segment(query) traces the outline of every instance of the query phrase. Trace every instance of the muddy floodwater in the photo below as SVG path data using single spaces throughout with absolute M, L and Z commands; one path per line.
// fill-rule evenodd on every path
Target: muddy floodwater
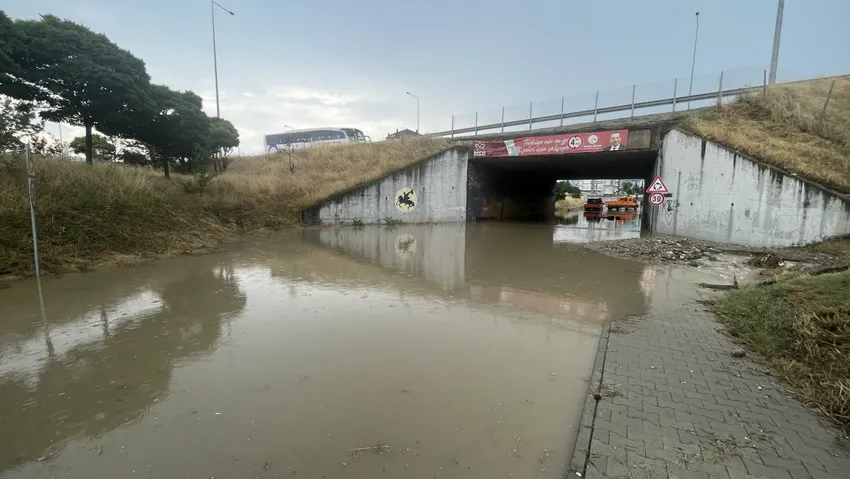
M 558 243 L 567 242 L 576 243 L 633 238 L 638 238 L 642 236 L 640 212 L 634 211 L 606 211 L 601 212 L 581 211 L 566 212 L 557 218 L 558 224 L 554 230 L 554 241 Z
M 0 290 L 0 478 L 55 477 L 96 478 L 210 478 L 286 477 L 305 478 L 557 478 L 566 470 L 597 349 L 600 328 L 607 319 L 645 313 L 666 276 L 655 267 L 601 255 L 564 240 L 560 225 L 452 225 L 350 228 L 292 231 L 250 242 L 218 254 L 165 260 L 135 268 L 51 277 L 43 280 L 44 312 L 35 281 L 10 282 Z

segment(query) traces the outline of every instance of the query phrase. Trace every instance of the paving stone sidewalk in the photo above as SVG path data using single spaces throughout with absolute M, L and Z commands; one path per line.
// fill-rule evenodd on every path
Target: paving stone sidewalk
M 748 358 L 733 358 L 729 353 L 737 347 L 719 331 L 721 326 L 697 299 L 697 291 L 673 294 L 681 298 L 656 302 L 645 317 L 612 322 L 603 334 L 591 384 L 591 393 L 598 392 L 601 397 L 598 401 L 590 394 L 586 403 L 579 435 L 567 477 L 610 478 L 718 478 L 850 479 L 850 452 L 840 432 L 792 397 L 780 380 Z

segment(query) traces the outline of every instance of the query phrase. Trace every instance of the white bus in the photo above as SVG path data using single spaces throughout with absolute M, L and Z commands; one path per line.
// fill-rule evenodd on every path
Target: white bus
M 301 149 L 324 144 L 337 144 L 358 143 L 371 141 L 371 138 L 365 135 L 361 130 L 354 128 L 313 128 L 311 129 L 294 130 L 283 133 L 271 134 L 265 135 L 264 142 L 264 147 L 267 153 L 283 151 L 290 149 Z

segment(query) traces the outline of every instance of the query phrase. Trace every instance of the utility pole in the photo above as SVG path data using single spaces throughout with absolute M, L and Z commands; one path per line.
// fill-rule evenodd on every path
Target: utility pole
M 784 0 L 778 0 L 777 13 L 774 35 L 772 52 L 768 84 L 772 85 L 775 84 L 777 72 L 782 22 L 784 14 Z
M 213 42 L 214 64 L 215 85 L 216 103 L 216 117 L 220 118 L 219 88 L 218 82 L 217 67 L 216 35 L 215 34 L 215 7 L 217 6 L 234 17 L 234 12 L 228 10 L 213 0 L 211 0 L 211 13 Z
M 420 121 L 420 98 L 416 95 L 413 94 L 408 91 L 406 94 L 416 99 L 417 101 L 417 123 L 416 132 L 419 133 Z
M 698 38 L 699 30 L 699 11 L 695 12 L 696 26 L 695 37 L 694 42 L 692 62 L 690 77 L 689 91 L 688 96 L 690 97 L 693 93 L 692 89 L 693 87 L 695 64 Z M 690 109 L 690 100 L 688 103 L 688 109 Z

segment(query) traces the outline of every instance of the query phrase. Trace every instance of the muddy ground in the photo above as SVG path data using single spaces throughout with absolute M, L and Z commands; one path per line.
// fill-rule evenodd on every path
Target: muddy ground
M 778 249 L 756 248 L 689 239 L 678 237 L 654 236 L 620 240 L 597 241 L 586 243 L 585 247 L 595 251 L 618 257 L 637 259 L 660 264 L 677 264 L 695 267 L 709 267 L 732 256 L 738 258 L 745 258 L 748 264 L 761 269 L 760 274 L 766 281 L 780 276 L 802 274 L 819 270 L 845 267 L 849 260 L 840 256 L 814 251 L 808 248 L 782 248 Z

